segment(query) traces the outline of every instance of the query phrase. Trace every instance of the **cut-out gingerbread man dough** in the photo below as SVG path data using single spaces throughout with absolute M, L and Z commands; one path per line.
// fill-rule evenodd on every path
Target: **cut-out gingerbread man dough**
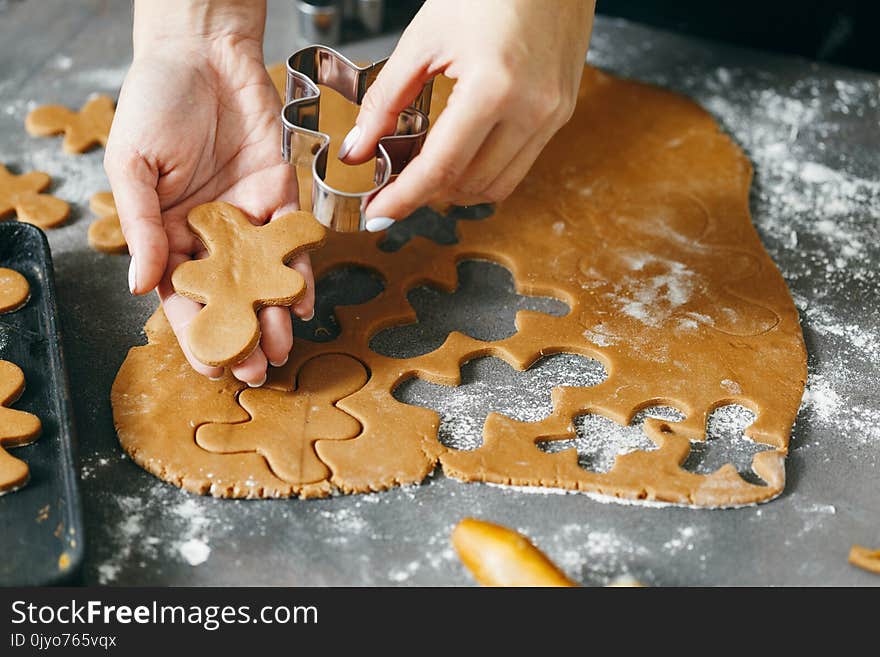
M 14 270 L 6 268 L 0 268 L 0 314 L 14 311 L 19 309 L 25 305 L 30 297 L 30 287 L 27 279 L 18 272 Z
M 354 438 L 362 428 L 356 419 L 335 407 L 336 402 L 363 387 L 368 375 L 362 364 L 347 355 L 330 354 L 307 362 L 299 372 L 295 391 L 285 391 L 268 388 L 248 389 L 240 393 L 239 402 L 250 415 L 252 420 L 239 424 L 207 424 L 199 428 L 196 435 L 197 444 L 210 452 L 229 453 L 257 452 L 265 458 L 271 471 L 279 478 L 297 487 L 318 482 L 327 478 L 330 472 L 316 454 L 314 445 L 317 440 L 345 440 Z
M 361 433 L 351 440 L 317 441 L 314 451 L 331 472 L 330 485 L 313 493 L 372 491 L 421 481 L 441 463 L 445 473 L 461 480 L 563 488 L 634 500 L 644 499 L 711 508 L 770 501 L 783 491 L 789 435 L 805 388 L 806 354 L 796 308 L 782 278 L 761 243 L 749 216 L 750 163 L 709 114 L 687 98 L 645 84 L 619 79 L 586 67 L 574 115 L 547 146 L 519 187 L 488 219 L 457 224 L 458 243 L 443 245 L 416 237 L 394 252 L 381 251 L 382 234 L 332 234 L 312 259 L 316 278 L 344 266 L 363 267 L 383 278 L 384 291 L 364 304 L 336 307 L 339 336 L 323 343 L 299 339 L 287 365 L 271 371 L 267 387 L 290 391 L 299 368 L 321 354 L 345 354 L 362 362 L 371 375 L 364 387 L 336 404 L 363 424 Z M 161 310 L 149 322 L 149 344 L 132 349 L 115 382 L 112 397 L 119 440 L 135 461 L 159 476 L 193 491 L 231 497 L 274 496 L 292 493 L 255 454 L 213 454 L 196 445 L 193 428 L 211 422 L 220 409 L 233 415 L 241 410 L 234 394 L 217 383 L 180 375 L 188 369 Z M 557 352 L 580 354 L 602 361 L 609 376 L 602 384 L 555 388 L 552 414 L 540 422 L 518 422 L 492 415 L 484 425 L 482 447 L 472 451 L 448 449 L 438 441 L 439 418 L 434 411 L 400 403 L 391 393 L 402 380 L 414 375 L 434 383 L 458 385 L 462 362 L 492 354 L 522 371 L 543 355 Z M 370 339 L 381 330 L 417 321 L 406 293 L 423 284 L 450 292 L 457 287 L 457 262 L 476 258 L 492 259 L 512 271 L 518 294 L 558 297 L 572 309 L 561 318 L 523 310 L 516 314 L 517 333 L 504 339 L 482 341 L 454 330 L 434 352 L 397 360 L 370 350 Z M 545 453 L 535 443 L 572 438 L 576 416 L 594 412 L 625 426 L 640 409 L 659 404 L 673 406 L 686 418 L 678 422 L 647 421 L 643 429 L 658 449 L 628 453 L 607 472 L 591 473 L 579 466 L 575 450 Z M 729 463 L 707 476 L 683 470 L 692 441 L 704 441 L 708 414 L 725 404 L 742 404 L 758 416 L 745 435 L 769 447 L 755 456 L 751 467 L 766 485 L 746 482 Z M 320 129 L 337 139 L 349 129 L 348 116 L 322 101 Z M 442 111 L 437 81 L 432 115 Z
M 268 305 L 291 306 L 306 292 L 306 284 L 300 273 L 284 264 L 297 254 L 322 245 L 326 231 L 309 212 L 296 212 L 284 215 L 262 226 L 255 225 L 237 208 L 221 201 L 197 206 L 188 214 L 188 224 L 204 244 L 209 254 L 205 259 L 184 262 L 172 274 L 172 283 L 178 293 L 206 305 L 189 327 L 188 335 L 189 345 L 195 357 L 207 365 L 226 366 L 240 361 L 251 353 L 260 340 L 260 329 L 256 311 Z
M 52 228 L 65 222 L 69 215 L 70 208 L 67 203 L 51 195 L 39 193 L 51 186 L 51 180 L 48 174 L 36 171 L 18 175 L 12 174 L 0 163 L 0 221 L 7 219 L 14 213 L 19 221 L 36 225 L 41 228 Z
M 5 449 L 33 443 L 39 436 L 41 431 L 41 421 L 31 413 L 5 408 L 19 399 L 25 387 L 25 379 L 21 369 L 12 363 L 0 360 L 0 495 L 22 487 L 29 479 L 29 470 L 27 464 L 9 454 Z
M 82 153 L 96 145 L 106 146 L 115 110 L 114 99 L 104 95 L 98 95 L 89 99 L 78 112 L 61 105 L 46 105 L 38 107 L 28 114 L 25 121 L 25 127 L 28 133 L 34 136 L 45 137 L 64 133 L 63 148 L 66 153 Z
M 91 247 L 100 252 L 111 254 L 122 254 L 128 252 L 128 246 L 123 234 L 114 199 L 111 192 L 97 192 L 90 198 L 90 209 L 99 217 L 90 224 L 88 231 L 88 240 Z

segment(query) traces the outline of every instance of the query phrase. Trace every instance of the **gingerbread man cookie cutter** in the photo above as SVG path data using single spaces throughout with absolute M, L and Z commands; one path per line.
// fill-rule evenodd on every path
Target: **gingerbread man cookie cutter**
M 387 59 L 362 67 L 358 66 L 331 48 L 319 45 L 312 45 L 295 52 L 288 58 L 286 99 L 282 114 L 282 156 L 290 165 L 311 166 L 313 180 L 312 213 L 324 226 L 336 231 L 349 232 L 364 230 L 365 222 L 363 211 L 370 198 L 397 176 L 420 151 L 428 130 L 433 79 L 427 82 L 413 103 L 399 114 L 395 133 L 379 140 L 376 151 L 374 188 L 364 192 L 344 192 L 334 188 L 325 182 L 330 136 L 319 131 L 320 97 L 320 84 L 336 91 L 351 102 L 360 105 L 368 89 L 377 77 Z

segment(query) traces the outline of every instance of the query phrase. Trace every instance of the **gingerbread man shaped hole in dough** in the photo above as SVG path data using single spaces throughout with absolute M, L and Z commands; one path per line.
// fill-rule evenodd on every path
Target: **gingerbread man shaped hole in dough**
M 96 145 L 106 146 L 115 110 L 114 101 L 106 95 L 98 95 L 89 99 L 81 109 L 75 112 L 62 105 L 46 105 L 38 107 L 28 114 L 25 121 L 25 128 L 31 136 L 45 137 L 64 133 L 63 150 L 68 153 L 82 153 Z
M 199 361 L 212 366 L 227 366 L 240 361 L 249 355 L 259 342 L 261 329 L 255 312 L 268 305 L 291 306 L 306 292 L 306 283 L 300 273 L 284 264 L 297 254 L 321 245 L 325 235 L 324 229 L 309 212 L 295 212 L 284 215 L 262 226 L 255 225 L 236 207 L 224 202 L 215 202 L 197 206 L 188 214 L 188 225 L 204 244 L 209 254 L 206 259 L 184 262 L 172 274 L 172 283 L 178 293 L 206 305 L 189 327 L 188 336 L 190 348 Z
M 288 391 L 265 388 L 244 390 L 239 397 L 239 402 L 251 416 L 251 420 L 238 424 L 213 423 L 200 426 L 196 435 L 197 444 L 208 451 L 219 453 L 257 452 L 265 458 L 270 468 L 277 477 L 295 486 L 301 486 L 322 481 L 331 473 L 315 452 L 314 443 L 319 440 L 345 440 L 355 438 L 361 432 L 361 425 L 356 419 L 336 407 L 336 402 L 362 388 L 367 380 L 366 370 L 358 360 L 341 354 L 331 354 L 317 357 L 307 362 L 299 371 L 296 391 Z
M 41 431 L 40 419 L 30 413 L 6 408 L 19 399 L 25 387 L 25 379 L 22 370 L 12 363 L 0 360 L 0 494 L 12 491 L 24 485 L 30 476 L 27 464 L 9 454 L 5 449 L 33 443 L 39 436 Z
M 49 187 L 51 180 L 48 174 L 36 171 L 18 175 L 12 174 L 0 163 L 0 222 L 15 213 L 19 221 L 36 225 L 42 228 L 51 228 L 61 224 L 68 218 L 70 208 L 67 203 L 53 196 L 39 193 Z

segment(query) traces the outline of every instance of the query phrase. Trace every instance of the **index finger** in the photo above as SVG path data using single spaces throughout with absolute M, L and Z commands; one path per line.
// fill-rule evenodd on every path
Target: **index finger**
M 466 170 L 497 122 L 499 102 L 493 98 L 487 99 L 480 93 L 478 84 L 473 79 L 468 85 L 457 84 L 449 103 L 428 135 L 420 154 L 409 163 L 396 180 L 384 188 L 371 200 L 366 210 L 367 219 L 388 218 L 398 220 L 404 218 L 436 196 L 453 186 Z
M 176 293 L 171 283 L 171 272 L 183 262 L 190 259 L 189 255 L 179 254 L 170 254 L 168 263 L 168 267 L 164 276 L 157 287 L 157 292 L 161 300 L 164 312 L 186 358 L 195 371 L 210 378 L 217 378 L 223 375 L 223 368 L 208 366 L 196 359 L 190 350 L 187 332 L 188 327 L 204 306 L 194 301 Z

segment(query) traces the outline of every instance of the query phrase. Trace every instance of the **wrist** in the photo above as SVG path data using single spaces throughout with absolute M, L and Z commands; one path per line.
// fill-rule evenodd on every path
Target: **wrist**
M 200 44 L 227 39 L 235 41 L 252 41 L 262 46 L 266 15 L 266 0 L 134 0 L 133 42 L 135 58 L 145 52 L 153 52 L 157 47 L 166 48 L 173 44 Z

